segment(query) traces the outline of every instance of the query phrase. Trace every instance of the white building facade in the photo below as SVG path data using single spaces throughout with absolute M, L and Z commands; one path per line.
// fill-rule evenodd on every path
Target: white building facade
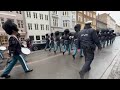
M 24 11 L 24 17 L 26 26 L 25 24 L 27 32 L 27 38 L 31 38 L 29 39 L 36 41 L 44 40 L 45 39 L 45 35 L 48 33 L 51 33 L 50 28 L 50 24 L 49 11 Z
M 76 23 L 76 12 L 74 11 L 75 12 L 71 11 L 50 11 L 50 21 L 51 25 L 50 23 L 51 28 L 51 32 L 53 32 L 54 34 L 55 31 L 64 32 L 65 29 L 69 29 L 71 31 L 69 32 L 74 32 L 74 28 L 73 27 Z

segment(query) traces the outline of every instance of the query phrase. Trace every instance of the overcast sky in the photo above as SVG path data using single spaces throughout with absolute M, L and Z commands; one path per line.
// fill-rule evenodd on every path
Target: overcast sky
M 110 16 L 113 17 L 113 18 L 119 26 L 120 24 L 120 11 L 97 11 L 97 15 L 99 12 L 100 14 L 105 13 L 110 13 Z

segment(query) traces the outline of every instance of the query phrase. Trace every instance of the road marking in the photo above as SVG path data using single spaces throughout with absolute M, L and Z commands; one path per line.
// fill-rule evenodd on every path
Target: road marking
M 49 59 L 57 57 L 63 54 L 60 54 L 62 53 L 49 57 L 45 58 L 41 60 L 30 62 L 27 63 L 27 65 L 28 65 L 42 61 L 45 61 Z M 22 66 L 20 65 L 16 65 L 18 66 L 14 66 L 13 68 Z M 0 73 L 5 70 L 3 69 L 4 70 L 0 70 Z

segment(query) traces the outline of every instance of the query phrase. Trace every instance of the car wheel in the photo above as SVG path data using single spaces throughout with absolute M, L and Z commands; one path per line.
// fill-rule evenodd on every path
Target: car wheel
M 35 51 L 39 50 L 37 49 L 39 48 L 35 46 L 33 49 Z

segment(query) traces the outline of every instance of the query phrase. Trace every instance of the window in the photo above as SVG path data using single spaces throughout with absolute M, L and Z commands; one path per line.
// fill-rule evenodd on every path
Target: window
M 49 30 L 49 25 L 46 25 L 46 30 Z
M 45 15 L 45 20 L 48 20 L 48 15 Z
M 68 20 L 63 20 L 63 27 L 69 27 L 70 25 L 70 21 Z
M 38 24 L 34 24 L 35 26 L 35 30 L 38 30 Z
M 42 36 L 42 40 L 45 40 L 45 36 L 43 34 Z
M 53 26 L 58 26 L 58 19 L 57 18 L 53 18 Z
M 34 19 L 36 17 L 34 11 L 33 14 Z
M 1 23 L 3 26 L 4 22 L 4 18 L 0 18 L 1 19 Z
M 37 13 L 33 12 L 33 17 L 37 19 Z
M 67 11 L 66 12 L 68 17 L 69 12 Z
M 57 11 L 53 11 L 53 14 L 57 14 Z
M 40 36 L 36 36 L 36 40 L 40 40 Z
M 29 11 L 26 12 L 28 18 L 29 16 L 31 19 L 31 12 Z
M 20 28 L 20 20 L 17 20 L 18 28 Z
M 32 30 L 32 23 L 28 23 L 28 29 L 31 30 Z
M 19 14 L 22 14 L 21 10 L 20 12 L 19 10 Z
M 43 29 L 44 31 L 44 24 L 42 24 L 40 26 L 42 31 Z
M 30 40 L 34 40 L 34 36 L 29 36 Z
M 42 19 L 43 21 L 43 14 L 39 14 L 41 20 Z M 46 15 L 45 18 L 46 20 Z
M 21 28 L 25 28 L 23 26 L 23 20 L 21 20 Z

